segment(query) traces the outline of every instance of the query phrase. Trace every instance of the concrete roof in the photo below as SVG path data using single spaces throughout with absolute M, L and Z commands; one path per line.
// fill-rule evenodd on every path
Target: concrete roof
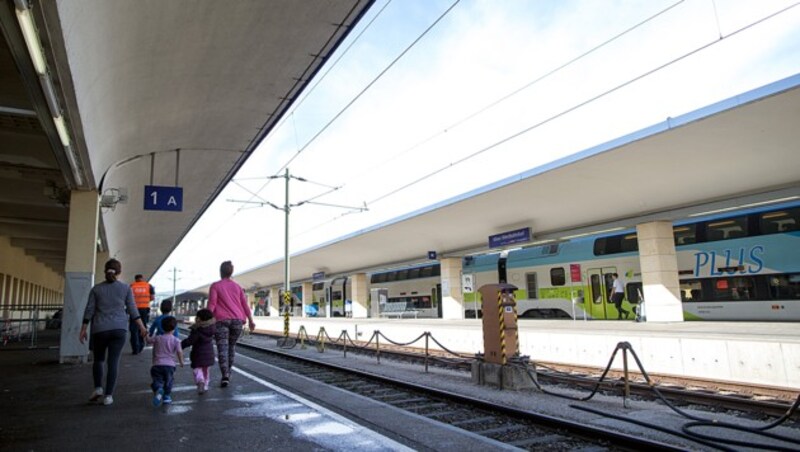
M 392 264 L 424 261 L 428 250 L 436 250 L 442 258 L 489 249 L 487 236 L 528 226 L 532 228 L 535 241 L 557 239 L 611 228 L 632 227 L 643 221 L 679 219 L 711 210 L 800 196 L 800 74 L 652 126 L 612 141 L 372 227 L 293 255 L 290 259 L 292 281 L 310 280 L 314 272 L 324 271 L 328 275 L 345 274 L 384 267 Z M 283 258 L 234 276 L 246 288 L 281 285 L 283 281 Z
M 64 272 L 70 190 L 98 190 L 104 195 L 127 195 L 127 202 L 101 209 L 101 242 L 111 255 L 121 260 L 126 273 L 153 274 L 257 146 L 273 127 L 371 4 L 373 0 L 315 0 L 225 1 L 213 0 L 131 0 L 31 1 L 31 10 L 44 51 L 50 79 L 72 140 L 65 148 L 57 134 L 40 78 L 36 75 L 15 14 L 15 1 L 0 1 L 3 37 L 0 52 L 0 234 L 56 272 Z M 143 211 L 144 185 L 183 186 L 183 212 Z

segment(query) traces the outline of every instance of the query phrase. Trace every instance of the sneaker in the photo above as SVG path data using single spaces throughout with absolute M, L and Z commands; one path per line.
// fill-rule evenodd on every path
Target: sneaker
M 152 401 L 153 406 L 157 407 L 161 405 L 162 404 L 163 394 L 163 389 L 158 389 L 154 394 Z
M 197 382 L 196 385 L 198 394 L 204 394 L 205 391 L 204 384 L 203 382 Z
M 103 405 L 106 406 L 112 405 L 114 401 L 113 402 L 113 397 L 110 395 L 106 395 L 103 400 Z
M 221 381 L 221 382 L 220 386 L 223 388 L 227 387 L 229 384 L 229 378 L 227 377 L 223 377 Z
M 103 388 L 101 387 L 97 387 L 93 392 L 90 397 L 89 400 L 91 402 L 96 402 L 100 400 L 102 398 L 103 394 Z
M 164 395 L 163 398 L 163 404 L 167 405 L 172 403 L 172 399 L 170 395 Z

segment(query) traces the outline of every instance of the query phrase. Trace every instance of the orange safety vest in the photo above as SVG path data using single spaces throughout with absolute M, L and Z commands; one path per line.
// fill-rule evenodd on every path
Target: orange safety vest
M 150 307 L 151 294 L 150 293 L 150 284 L 144 281 L 139 282 L 134 282 L 130 285 L 133 292 L 135 302 L 138 309 L 146 309 Z

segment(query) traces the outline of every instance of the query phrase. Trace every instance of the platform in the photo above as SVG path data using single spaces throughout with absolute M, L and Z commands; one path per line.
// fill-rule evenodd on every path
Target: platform
M 189 366 L 177 369 L 173 394 L 174 404 L 152 407 L 152 394 L 149 389 L 151 356 L 149 350 L 139 355 L 131 355 L 126 343 L 113 404 L 109 406 L 87 402 L 92 386 L 90 365 L 59 365 L 54 331 L 41 334 L 37 349 L 27 349 L 27 343 L 10 344 L 0 349 L 0 365 L 3 369 L 0 397 L 0 449 L 9 450 L 195 450 L 412 450 L 305 399 L 241 370 L 233 375 L 229 388 L 212 387 L 204 396 L 197 394 Z
M 649 373 L 800 390 L 800 323 L 707 322 L 643 323 L 630 321 L 535 320 L 522 319 L 519 330 L 520 352 L 536 361 L 582 366 L 605 367 L 616 345 L 624 341 L 629 342 Z M 376 329 L 396 342 L 411 341 L 427 331 L 448 349 L 462 353 L 472 354 L 483 350 L 481 319 L 453 320 L 431 319 L 393 319 L 311 318 L 290 317 L 290 331 L 295 334 L 302 325 L 310 336 L 315 336 L 322 326 L 333 339 L 346 329 L 352 338 L 368 340 Z M 258 330 L 283 332 L 283 318 L 256 317 Z M 420 341 L 416 346 L 425 347 Z

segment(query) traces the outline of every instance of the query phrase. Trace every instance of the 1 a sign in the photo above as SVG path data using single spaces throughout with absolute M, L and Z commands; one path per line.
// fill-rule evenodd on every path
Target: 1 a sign
M 144 210 L 171 211 L 182 212 L 182 198 L 183 196 L 182 187 L 150 186 L 145 186 L 144 201 Z

